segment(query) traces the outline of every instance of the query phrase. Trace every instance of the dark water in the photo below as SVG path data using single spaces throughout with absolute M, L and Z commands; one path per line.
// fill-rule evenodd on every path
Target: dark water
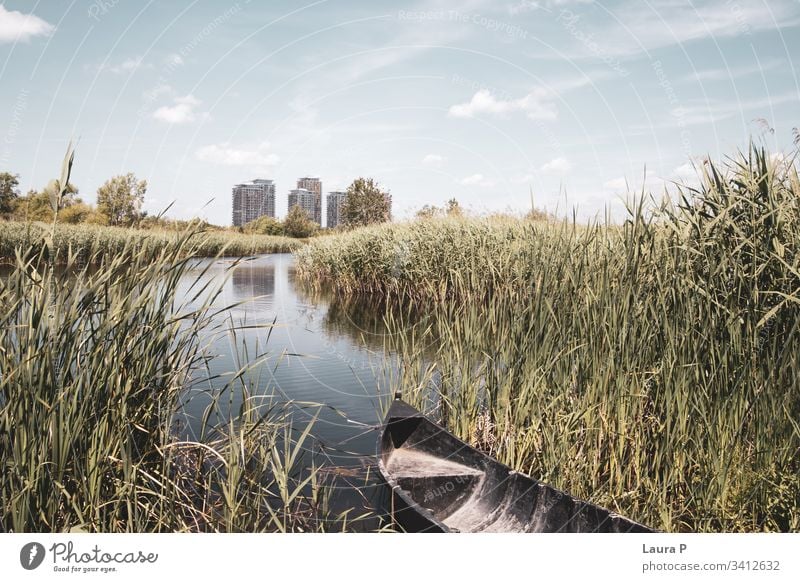
M 291 402 L 293 430 L 301 431 L 316 414 L 303 463 L 324 462 L 333 472 L 336 492 L 332 510 L 365 509 L 380 511 L 381 496 L 375 477 L 377 433 L 391 380 L 396 371 L 392 355 L 383 349 L 386 338 L 381 309 L 368 305 L 344 305 L 334 297 L 317 295 L 295 279 L 293 257 L 287 254 L 262 256 L 244 261 L 226 260 L 201 260 L 181 283 L 179 302 L 196 305 L 205 299 L 190 300 L 196 291 L 198 275 L 205 269 L 202 279 L 222 288 L 212 303 L 214 309 L 236 306 L 216 318 L 217 325 L 209 329 L 201 339 L 213 356 L 208 371 L 200 375 L 187 396 L 183 429 L 187 438 L 200 438 L 202 425 L 201 419 L 213 393 L 229 383 L 233 374 L 248 362 L 263 357 L 263 362 L 247 374 L 245 379 L 254 394 L 269 395 L 275 401 Z M 232 406 L 237 407 L 241 401 L 234 389 Z M 304 403 L 318 403 L 326 406 L 309 406 Z

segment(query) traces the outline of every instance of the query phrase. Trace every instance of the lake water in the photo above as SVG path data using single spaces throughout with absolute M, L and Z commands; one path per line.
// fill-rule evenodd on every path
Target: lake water
M 387 400 L 388 384 L 395 369 L 391 355 L 384 351 L 385 330 L 382 323 L 382 310 L 343 305 L 335 299 L 317 294 L 296 282 L 293 256 L 280 254 L 257 257 L 245 261 L 227 260 L 200 260 L 182 281 L 180 292 L 185 302 L 195 293 L 198 274 L 207 269 L 202 278 L 222 287 L 212 306 L 216 309 L 236 305 L 217 319 L 218 323 L 201 338 L 214 356 L 209 365 L 209 382 L 195 385 L 188 396 L 184 429 L 186 438 L 199 438 L 202 415 L 210 400 L 210 388 L 221 389 L 245 363 L 263 355 L 264 363 L 247 376 L 254 394 L 272 394 L 276 401 L 292 401 L 293 428 L 301 430 L 315 414 L 320 414 L 313 426 L 305 462 L 312 458 L 341 469 L 349 478 L 347 482 L 360 490 L 348 492 L 348 484 L 336 478 L 335 510 L 363 504 L 365 498 L 380 505 L 381 489 L 370 474 L 375 472 L 377 432 Z M 304 406 L 305 402 L 324 404 L 324 408 Z M 237 327 L 235 335 L 226 330 Z M 202 298 L 188 304 L 197 305 Z

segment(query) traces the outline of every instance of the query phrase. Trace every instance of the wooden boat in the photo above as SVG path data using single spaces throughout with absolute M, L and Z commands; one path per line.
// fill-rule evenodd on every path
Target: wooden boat
M 407 532 L 649 532 L 653 530 L 593 504 L 581 500 L 515 471 L 467 444 L 428 419 L 413 407 L 396 397 L 387 414 L 378 446 L 379 467 L 381 475 L 391 489 L 390 511 L 394 522 Z

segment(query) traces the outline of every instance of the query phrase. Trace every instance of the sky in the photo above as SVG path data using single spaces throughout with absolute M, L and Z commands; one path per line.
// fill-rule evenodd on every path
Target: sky
M 776 153 L 792 148 L 792 129 L 800 124 L 800 3 L 793 0 L 618 0 L 426 0 L 414 2 L 319 0 L 313 2 L 177 0 L 7 1 L 0 3 L 0 170 L 19 174 L 21 190 L 40 189 L 58 173 L 69 140 L 78 142 L 73 177 L 83 199 L 94 203 L 97 188 L 112 175 L 133 172 L 149 184 L 144 208 L 155 213 L 174 203 L 168 215 L 177 218 L 203 217 L 218 225 L 231 223 L 231 186 L 257 177 L 276 180 L 278 216 L 285 216 L 288 192 L 302 175 L 321 177 L 324 192 L 343 189 L 357 176 L 373 177 L 392 194 L 394 219 L 406 219 L 425 204 L 442 205 L 453 196 L 472 212 L 524 212 L 534 206 L 561 215 L 625 217 L 625 200 L 643 189 L 661 192 L 666 184 L 694 179 L 693 165 L 706 157 L 721 160 L 759 138 Z

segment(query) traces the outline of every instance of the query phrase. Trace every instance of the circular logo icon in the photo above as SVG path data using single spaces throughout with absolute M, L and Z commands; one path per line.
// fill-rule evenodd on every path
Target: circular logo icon
M 20 552 L 20 562 L 23 568 L 27 570 L 33 570 L 41 565 L 45 557 L 45 549 L 42 544 L 35 542 L 30 542 L 23 546 Z

